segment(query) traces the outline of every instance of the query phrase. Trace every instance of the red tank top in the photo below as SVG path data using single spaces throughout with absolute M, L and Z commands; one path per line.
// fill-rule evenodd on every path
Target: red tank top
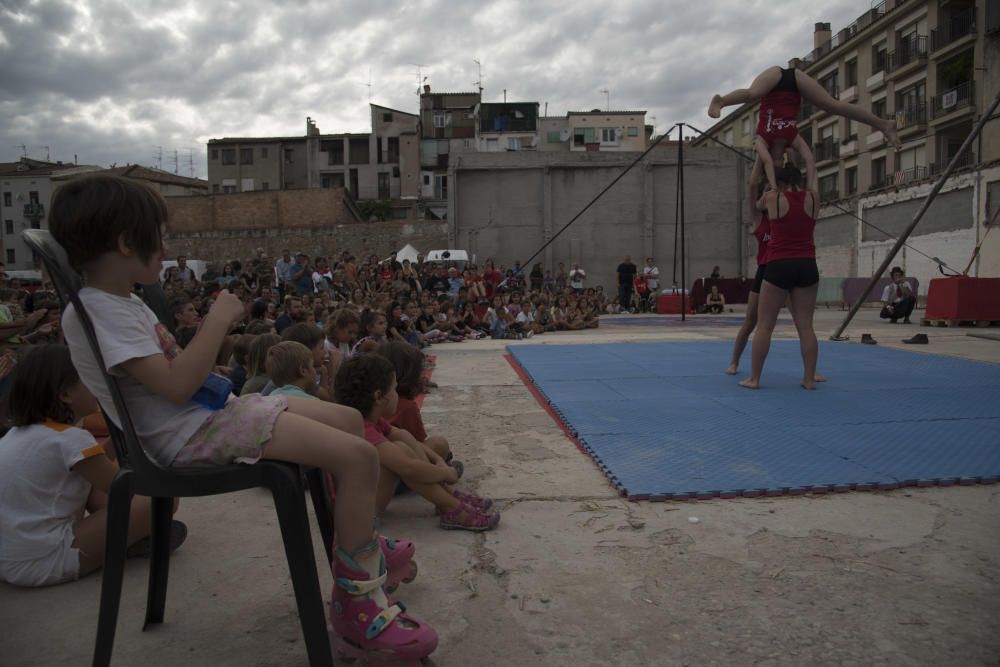
M 805 211 L 804 204 L 807 191 L 782 191 L 788 203 L 788 212 L 770 223 L 770 240 L 767 247 L 767 261 L 770 262 L 781 259 L 792 259 L 815 258 L 814 233 L 816 221 Z
M 770 143 L 773 137 L 785 137 L 790 143 L 798 133 L 797 123 L 801 105 L 801 95 L 797 92 L 778 90 L 769 93 L 761 99 L 758 119 L 757 134 Z
M 756 237 L 758 245 L 757 256 L 757 265 L 763 265 L 767 263 L 767 257 L 768 244 L 770 240 L 770 224 L 766 212 L 762 212 L 759 224 L 754 231 L 754 236 Z

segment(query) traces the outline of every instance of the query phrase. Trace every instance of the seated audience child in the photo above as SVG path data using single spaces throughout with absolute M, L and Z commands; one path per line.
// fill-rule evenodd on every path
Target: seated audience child
M 428 299 L 424 304 L 422 308 L 422 312 L 417 321 L 417 325 L 419 330 L 429 342 L 440 342 L 446 339 L 447 335 L 446 331 L 439 327 L 436 316 L 437 310 L 437 302 L 432 299 Z
M 257 335 L 250 345 L 247 356 L 247 379 L 241 391 L 240 396 L 261 392 L 269 381 L 266 371 L 266 357 L 269 349 L 282 341 L 280 336 L 272 333 Z
M 81 381 L 72 363 L 68 347 L 47 344 L 29 352 L 13 374 L 10 405 L 14 426 L 0 441 L 0 580 L 19 586 L 45 586 L 74 580 L 102 567 L 105 548 L 107 494 L 117 469 L 91 434 L 75 425 L 97 410 L 97 402 Z M 132 501 L 128 539 L 131 555 L 143 555 L 148 548 L 147 538 L 151 528 L 151 508 L 149 498 L 135 497 Z M 176 548 L 183 541 L 187 529 L 178 521 L 172 527 L 172 548 Z
M 406 431 L 391 426 L 386 419 L 396 413 L 398 400 L 395 375 L 392 364 L 377 353 L 353 356 L 342 364 L 335 381 L 337 402 L 359 410 L 365 417 L 365 437 L 377 450 L 380 466 L 376 503 L 377 511 L 384 511 L 394 495 L 398 480 L 402 479 L 409 488 L 429 501 L 440 511 L 441 528 L 480 531 L 492 529 L 500 521 L 500 513 L 489 510 L 493 501 L 451 487 L 458 479 L 458 472 L 430 448 L 420 443 Z
M 411 329 L 408 325 L 408 320 L 404 319 L 403 306 L 398 302 L 392 302 L 386 310 L 387 324 L 387 337 L 392 340 L 396 340 L 408 343 L 412 345 L 419 345 L 416 335 L 416 331 Z
M 461 462 L 454 460 L 447 440 L 441 435 L 429 436 L 426 432 L 419 407 L 415 399 L 425 390 L 425 380 L 422 373 L 424 356 L 419 350 L 396 341 L 382 343 L 374 353 L 387 359 L 394 367 L 397 380 L 398 405 L 396 411 L 388 420 L 392 426 L 405 430 L 419 442 L 430 448 L 439 456 L 458 470 L 460 477 L 463 470 Z
M 266 363 L 267 375 L 276 388 L 270 392 L 270 396 L 295 396 L 309 398 L 315 398 L 317 374 L 314 364 L 313 353 L 304 345 L 296 341 L 286 340 L 271 347 L 268 351 Z
M 334 373 L 342 361 L 351 355 L 351 350 L 358 335 L 360 320 L 356 312 L 349 308 L 343 308 L 334 312 L 328 320 L 325 329 L 326 340 L 325 348 L 330 358 Z
M 386 339 L 386 333 L 388 324 L 386 316 L 379 310 L 371 309 L 363 312 L 360 319 L 360 332 L 362 336 L 357 342 L 352 350 L 352 355 L 362 353 L 367 353 L 371 352 L 382 342 Z
M 239 395 L 248 377 L 247 372 L 247 365 L 250 346 L 256 337 L 255 335 L 245 334 L 238 337 L 233 348 L 232 364 L 230 366 L 230 370 L 227 376 L 233 384 L 233 394 Z
M 335 507 L 336 541 L 331 629 L 335 644 L 359 658 L 369 654 L 412 660 L 428 656 L 438 644 L 435 632 L 386 598 L 383 587 L 386 568 L 380 541 L 373 530 L 378 457 L 364 444 L 364 423 L 356 411 L 341 406 L 290 396 L 266 397 L 254 394 L 229 399 L 219 410 L 194 400 L 213 367 L 228 331 L 246 316 L 245 306 L 234 293 L 220 292 L 189 347 L 181 351 L 150 309 L 131 293 L 132 285 L 152 283 L 159 274 L 163 253 L 162 230 L 168 225 L 167 205 L 157 193 L 134 180 L 98 174 L 69 180 L 56 190 L 48 214 L 53 236 L 85 279 L 78 298 L 90 313 L 104 363 L 116 375 L 144 451 L 162 467 L 255 465 L 263 458 L 318 468 L 334 476 L 338 492 Z M 80 314 L 70 305 L 63 316 L 63 328 L 79 378 L 97 398 L 113 423 L 121 422 L 102 375 L 101 362 L 87 342 Z M 361 617 L 383 620 L 379 623 L 358 622 Z
M 316 385 L 315 390 L 310 392 L 322 400 L 332 401 L 333 392 L 332 383 L 334 372 L 332 368 L 331 361 L 325 350 L 325 337 L 322 331 L 315 325 L 307 323 L 298 323 L 287 328 L 282 335 L 282 340 L 298 342 L 306 347 L 313 356 L 314 366 L 317 372 L 315 379 Z M 261 393 L 267 395 L 276 387 L 268 385 Z

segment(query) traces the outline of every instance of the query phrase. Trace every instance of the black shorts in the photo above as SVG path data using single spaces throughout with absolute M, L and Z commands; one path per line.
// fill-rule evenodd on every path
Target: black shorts
M 760 293 L 761 285 L 764 279 L 764 275 L 766 270 L 766 264 L 758 265 L 751 289 L 750 288 L 751 293 Z
M 800 259 L 783 259 L 769 261 L 765 268 L 764 280 L 784 290 L 809 287 L 818 283 L 819 279 L 818 267 L 814 258 L 802 258 Z

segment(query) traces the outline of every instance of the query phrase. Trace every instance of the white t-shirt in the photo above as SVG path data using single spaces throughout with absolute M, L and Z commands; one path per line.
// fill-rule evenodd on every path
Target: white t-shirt
M 649 267 L 648 265 L 644 267 L 643 272 L 647 285 L 650 291 L 656 290 L 658 287 L 658 278 L 659 272 L 657 267 Z
M 148 455 L 163 466 L 170 466 L 178 452 L 212 412 L 192 401 L 177 405 L 158 395 L 118 368 L 121 362 L 163 354 L 170 361 L 180 352 L 174 338 L 148 307 L 135 294 L 126 299 L 88 286 L 80 291 L 80 297 L 93 322 L 104 361 L 112 375 L 116 375 L 137 433 Z M 120 427 L 121 423 L 100 369 L 87 341 L 85 333 L 73 306 L 69 305 L 63 314 L 62 325 L 73 363 L 85 385 L 96 398 L 115 424 Z
M 47 422 L 24 427 L 13 427 L 0 441 L 0 570 L 5 562 L 19 562 L 43 558 L 62 548 L 78 514 L 85 507 L 92 485 L 70 469 L 83 459 L 105 454 L 90 432 L 64 424 Z
M 569 275 L 570 281 L 570 286 L 574 289 L 583 289 L 584 282 L 586 278 L 585 270 L 581 269 L 572 269 Z
M 905 282 L 899 285 L 891 281 L 883 290 L 881 301 L 886 304 L 891 304 L 904 298 L 912 295 L 912 288 L 909 283 L 904 281 Z M 901 295 L 897 295 L 897 288 L 901 289 Z

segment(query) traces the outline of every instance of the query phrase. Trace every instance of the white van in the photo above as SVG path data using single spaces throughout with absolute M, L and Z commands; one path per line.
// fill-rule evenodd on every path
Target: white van
M 448 249 L 446 250 L 432 250 L 428 252 L 424 259 L 424 263 L 432 262 L 447 265 L 455 265 L 459 271 L 463 271 L 470 258 L 467 251 L 459 249 Z M 473 255 L 472 261 L 476 260 Z

